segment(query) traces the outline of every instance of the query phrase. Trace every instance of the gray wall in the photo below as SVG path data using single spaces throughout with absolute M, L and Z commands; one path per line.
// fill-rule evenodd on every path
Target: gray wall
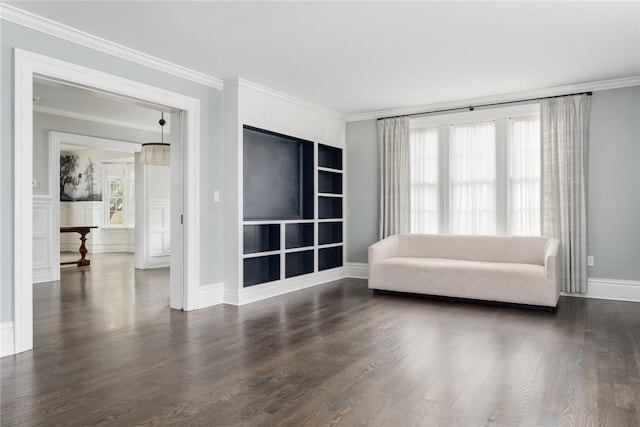
M 346 228 L 347 262 L 367 263 L 367 247 L 378 240 L 379 214 L 379 185 L 377 137 L 377 129 L 376 120 L 365 120 L 367 121 L 348 122 L 346 126 L 346 140 L 347 224 Z
M 200 100 L 202 118 L 201 127 L 201 196 L 201 285 L 222 282 L 222 210 L 219 203 L 213 203 L 213 190 L 222 189 L 222 92 L 218 90 L 152 69 L 3 20 L 0 29 L 0 229 L 0 322 L 12 321 L 13 317 L 14 255 L 13 215 L 14 205 L 13 183 L 15 174 L 13 162 L 14 155 L 13 120 L 13 48 L 20 48 L 155 86 L 196 98 Z
M 592 108 L 590 132 L 590 153 L 588 235 L 588 254 L 595 256 L 595 266 L 589 269 L 589 277 L 607 279 L 640 280 L 640 86 L 635 87 L 595 92 L 592 98 Z
M 640 277 L 640 86 L 595 92 L 592 98 L 591 128 L 589 212 L 588 239 L 589 253 L 595 257 L 595 266 L 589 269 L 589 277 L 595 278 L 639 281 Z M 379 215 L 378 196 L 379 184 L 375 120 L 347 123 L 346 141 L 347 169 L 347 213 L 349 221 L 347 236 L 347 262 L 367 263 L 367 246 L 377 240 Z

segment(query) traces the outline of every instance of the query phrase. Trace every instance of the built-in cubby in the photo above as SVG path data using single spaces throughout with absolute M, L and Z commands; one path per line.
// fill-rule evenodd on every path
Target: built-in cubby
M 275 255 L 259 256 L 244 259 L 244 266 L 243 270 L 244 276 L 244 287 L 252 286 L 280 279 L 280 255 L 274 254 Z
M 314 223 L 291 223 L 285 225 L 285 248 L 290 249 L 304 247 L 310 247 L 314 246 Z
M 324 222 L 318 224 L 318 237 L 319 235 L 318 244 L 321 245 L 342 243 L 343 239 L 343 233 L 342 222 Z
M 342 170 L 342 150 L 339 148 L 326 145 L 322 144 L 318 144 L 318 167 L 324 168 L 328 168 L 338 170 Z
M 335 147 L 311 142 L 244 125 L 243 132 L 243 275 L 243 288 L 305 275 L 343 266 L 343 194 L 342 149 Z
M 307 251 L 302 251 L 287 253 L 285 256 L 285 277 L 287 278 L 315 272 L 314 271 L 314 250 L 305 250 Z
M 263 252 L 275 251 L 280 249 L 280 224 L 261 224 L 259 225 L 244 225 L 243 230 L 243 254 L 249 254 Z
M 343 246 L 335 246 L 333 247 L 323 248 L 319 249 L 318 254 L 318 267 L 320 271 L 333 268 L 339 267 L 343 265 Z
M 342 173 L 338 173 L 330 171 L 322 170 L 318 170 L 318 193 L 342 194 Z
M 343 214 L 342 205 L 342 197 L 336 197 L 318 196 L 318 215 L 319 219 L 338 219 L 342 218 Z

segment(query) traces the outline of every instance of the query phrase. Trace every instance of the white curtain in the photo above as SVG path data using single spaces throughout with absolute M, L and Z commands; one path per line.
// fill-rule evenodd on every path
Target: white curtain
M 471 124 L 457 125 L 451 127 L 450 148 L 450 179 L 451 191 L 450 226 L 452 234 L 496 234 L 496 166 L 495 123 L 491 121 Z
M 435 234 L 439 233 L 439 184 L 438 180 L 439 170 L 439 152 L 438 148 L 439 142 L 438 128 L 415 128 L 410 131 L 410 165 L 411 187 L 411 233 L 430 233 Z
M 558 238 L 561 242 L 561 260 L 563 283 L 563 291 L 573 293 L 586 293 L 587 289 L 587 220 L 589 144 L 590 97 L 584 94 L 575 96 L 546 99 L 541 102 L 542 179 L 542 234 Z
M 380 152 L 380 238 L 399 233 L 408 233 L 410 229 L 410 176 L 409 117 L 396 117 L 377 121 Z
M 540 185 L 541 165 L 540 160 L 541 156 L 540 149 L 540 122 L 539 117 L 530 117 L 526 118 L 510 119 L 509 162 L 509 235 L 540 236 Z

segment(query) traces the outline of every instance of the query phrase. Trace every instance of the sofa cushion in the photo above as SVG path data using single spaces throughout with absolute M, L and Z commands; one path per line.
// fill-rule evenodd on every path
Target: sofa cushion
M 549 243 L 549 239 L 544 237 L 516 236 L 485 236 L 451 235 L 407 234 L 397 235 L 399 252 L 396 256 L 405 257 L 432 258 L 442 258 L 462 260 L 494 262 L 521 263 L 544 265 L 545 246 Z
M 396 257 L 385 259 L 371 266 L 369 288 L 415 293 L 424 293 L 435 295 L 495 301 L 506 301 L 524 304 L 556 306 L 557 298 L 554 286 L 543 286 L 547 283 L 545 269 L 542 265 L 498 262 L 486 262 L 450 259 L 434 258 Z

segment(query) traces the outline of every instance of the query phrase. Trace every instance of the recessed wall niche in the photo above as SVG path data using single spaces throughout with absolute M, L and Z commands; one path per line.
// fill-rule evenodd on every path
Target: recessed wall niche
M 314 170 L 313 143 L 308 141 L 244 125 L 243 130 L 243 184 L 244 221 L 259 220 L 287 220 L 314 219 Z

